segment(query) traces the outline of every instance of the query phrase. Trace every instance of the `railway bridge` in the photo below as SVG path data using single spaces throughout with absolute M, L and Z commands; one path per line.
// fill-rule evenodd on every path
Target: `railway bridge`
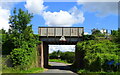
M 39 40 L 42 41 L 40 45 L 38 47 L 40 62 L 39 60 L 39 65 L 40 67 L 44 67 L 47 68 L 48 66 L 48 58 L 49 50 L 48 46 L 49 47 L 48 45 L 75 45 L 78 43 L 76 42 L 82 41 L 83 37 L 82 35 L 84 32 L 84 28 L 82 27 L 39 27 L 38 30 L 39 36 L 40 34 Z M 75 49 L 75 61 L 76 63 L 78 59 L 79 61 L 79 57 L 77 56 L 77 52 Z M 76 64 L 77 66 L 77 63 Z

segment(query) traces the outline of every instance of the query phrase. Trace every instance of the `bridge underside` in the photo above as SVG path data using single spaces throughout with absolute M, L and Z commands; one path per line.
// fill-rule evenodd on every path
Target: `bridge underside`
M 60 41 L 60 37 L 40 37 L 41 42 L 42 41 L 40 45 L 39 46 L 40 60 L 39 65 L 40 67 L 44 67 L 47 68 L 48 66 L 48 60 L 49 50 L 49 46 L 47 45 L 76 45 L 78 41 L 82 41 L 82 37 L 65 37 L 66 41 Z M 76 54 L 76 49 L 75 51 L 75 56 Z M 76 56 L 75 57 L 76 59 Z
M 40 37 L 40 40 L 45 42 L 49 44 L 57 45 L 61 44 L 60 45 L 66 44 L 64 45 L 75 45 L 78 41 L 82 41 L 82 37 L 65 37 L 66 41 L 60 41 L 60 38 L 62 37 Z

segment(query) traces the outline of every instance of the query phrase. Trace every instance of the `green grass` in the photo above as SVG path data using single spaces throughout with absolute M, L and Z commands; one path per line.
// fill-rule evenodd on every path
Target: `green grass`
M 59 59 L 49 59 L 49 62 L 57 62 L 62 63 L 71 64 L 63 60 Z
M 5 61 L 9 58 L 5 57 L 3 59 L 2 57 L 2 64 L 1 63 L 0 68 L 2 66 L 2 73 L 40 73 L 44 71 L 44 68 L 36 67 L 31 68 L 27 70 L 20 70 L 20 68 L 18 67 L 8 67 L 4 64 L 3 63 L 5 63 Z M 31 64 L 31 66 L 32 66 L 32 65 Z
M 120 75 L 120 72 L 90 72 L 86 70 L 80 70 L 76 73 L 83 75 Z
M 77 74 L 84 75 L 120 75 L 120 72 L 90 72 L 86 73 L 79 73 Z
M 44 68 L 38 68 L 40 67 L 33 68 L 26 70 L 19 70 L 12 68 L 8 68 L 8 67 L 4 69 L 3 68 L 2 73 L 39 73 L 44 72 Z
M 31 69 L 30 69 L 26 71 L 20 71 L 20 73 L 40 73 L 44 71 L 44 69 L 42 68 L 33 68 Z

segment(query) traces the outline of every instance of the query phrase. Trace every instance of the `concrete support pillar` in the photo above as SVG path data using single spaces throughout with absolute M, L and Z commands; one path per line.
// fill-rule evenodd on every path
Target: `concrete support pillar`
M 39 55 L 38 56 L 39 60 L 38 58 L 38 66 L 42 68 L 44 68 L 43 64 L 44 66 L 44 62 L 43 51 L 43 43 L 42 41 L 38 48 Z
M 47 68 L 48 66 L 48 54 L 49 56 L 48 52 L 49 54 L 48 49 L 48 43 L 44 42 L 43 41 L 43 45 L 44 51 L 43 50 L 44 56 L 44 68 Z
M 38 52 L 39 52 L 38 56 L 39 60 L 38 58 L 39 62 L 38 60 L 38 66 L 42 68 L 47 68 L 48 66 L 48 52 L 49 54 L 48 49 L 48 43 L 44 42 L 40 42 L 42 43 L 38 46 Z
M 73 65 L 74 67 L 83 69 L 84 67 L 84 60 L 83 59 L 85 55 L 85 52 L 81 50 L 78 50 L 76 45 L 75 54 L 75 61 Z

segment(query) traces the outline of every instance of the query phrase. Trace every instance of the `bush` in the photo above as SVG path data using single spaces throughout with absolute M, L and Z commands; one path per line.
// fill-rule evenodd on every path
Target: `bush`
M 73 52 L 64 52 L 61 56 L 61 60 L 64 60 L 68 62 L 69 63 L 73 63 L 75 59 L 75 53 Z
M 33 63 L 37 62 L 36 61 L 36 53 L 34 48 L 32 49 L 30 48 L 27 50 L 20 48 L 16 48 L 18 49 L 14 49 L 11 53 L 11 59 L 13 63 L 13 66 L 16 67 L 16 66 L 23 70 L 26 69 L 31 68 L 29 67 L 33 67 L 32 64 Z
M 75 59 L 75 53 L 73 52 L 65 52 L 55 51 L 49 55 L 49 58 L 52 59 L 60 59 L 68 62 L 69 63 L 73 63 Z M 61 57 L 58 57 L 59 56 Z
M 17 48 L 19 49 L 15 49 L 11 52 L 11 56 L 14 67 L 15 66 L 21 65 L 24 66 L 29 64 L 28 60 L 29 62 L 29 57 L 30 53 L 29 55 L 25 49 Z
M 50 55 L 49 53 L 49 58 L 52 59 L 58 59 L 58 55 L 56 51 L 52 52 Z
M 116 68 L 116 64 L 119 63 L 120 63 L 120 61 L 118 61 L 120 56 L 119 54 L 120 54 L 118 46 L 116 43 L 113 43 L 108 40 L 98 41 L 91 40 L 89 41 L 81 42 L 77 44 L 77 50 L 86 52 L 84 53 L 85 55 L 83 58 L 85 67 L 83 67 L 91 71 L 98 71 L 103 70 L 107 71 L 108 69 L 108 67 L 112 69 L 109 70 L 114 71 L 115 71 L 114 69 Z M 114 61 L 114 63 L 108 64 L 108 62 L 112 62 L 110 61 Z M 118 70 L 117 68 L 116 71 Z M 82 52 L 81 54 L 83 54 Z M 110 66 L 112 67 L 109 67 Z

